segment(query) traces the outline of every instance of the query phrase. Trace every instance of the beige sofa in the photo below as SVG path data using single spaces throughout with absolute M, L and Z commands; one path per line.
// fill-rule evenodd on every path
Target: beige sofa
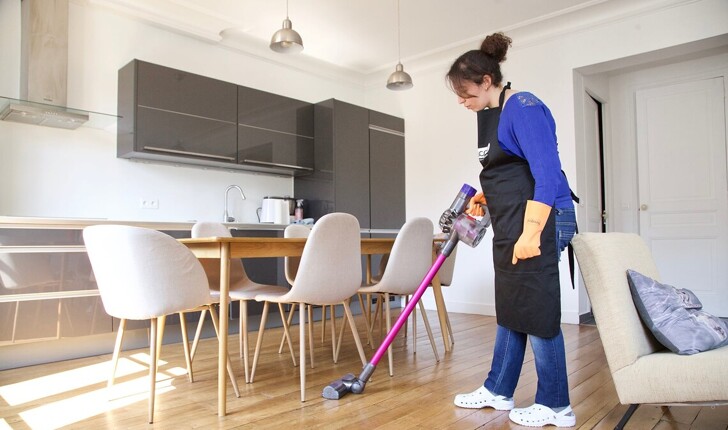
M 626 269 L 632 269 L 659 281 L 659 274 L 647 246 L 638 235 L 625 233 L 583 233 L 575 236 L 572 243 L 591 303 L 593 312 L 606 356 L 620 402 L 631 405 L 617 428 L 624 425 L 639 404 L 656 404 L 697 403 L 714 405 L 728 403 L 728 346 L 692 355 L 679 355 L 671 352 L 658 343 L 649 330 L 641 321 L 632 299 L 626 274 Z M 688 285 L 680 286 L 690 289 Z

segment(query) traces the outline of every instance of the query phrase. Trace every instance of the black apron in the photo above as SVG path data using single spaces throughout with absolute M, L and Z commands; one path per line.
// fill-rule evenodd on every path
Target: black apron
M 520 332 L 545 338 L 556 336 L 559 332 L 561 315 L 559 271 L 555 230 L 555 211 L 552 210 L 540 239 L 541 256 L 518 261 L 516 265 L 512 264 L 514 246 L 523 231 L 523 222 L 527 200 L 533 200 L 535 182 L 525 159 L 505 153 L 500 147 L 498 139 L 498 126 L 506 89 L 510 88 L 509 82 L 500 94 L 499 107 L 477 112 L 478 126 L 478 152 L 483 169 L 480 175 L 480 180 L 490 213 L 494 235 L 493 244 L 493 255 L 495 275 L 495 300 L 498 325 Z

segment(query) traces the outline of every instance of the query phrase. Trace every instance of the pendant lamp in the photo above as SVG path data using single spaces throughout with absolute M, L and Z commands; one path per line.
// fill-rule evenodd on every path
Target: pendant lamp
M 412 77 L 404 71 L 403 65 L 401 64 L 400 39 L 400 13 L 399 0 L 397 0 L 397 36 L 398 62 L 394 71 L 388 78 L 386 86 L 388 89 L 397 91 L 402 90 L 406 90 L 413 87 Z
M 292 29 L 292 24 L 288 16 L 288 0 L 286 0 L 286 16 L 281 29 L 275 32 L 271 39 L 270 47 L 273 51 L 281 53 L 293 53 L 300 52 L 303 48 L 303 44 L 301 36 L 296 31 Z

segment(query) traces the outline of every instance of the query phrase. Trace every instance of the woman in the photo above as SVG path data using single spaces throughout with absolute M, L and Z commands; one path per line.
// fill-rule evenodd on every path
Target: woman
M 558 264 L 559 256 L 574 234 L 575 218 L 570 189 L 559 160 L 554 120 L 548 108 L 533 94 L 510 89 L 510 82 L 503 87 L 500 65 L 505 59 L 512 40 L 500 32 L 485 38 L 480 49 L 464 53 L 452 65 L 447 75 L 448 82 L 464 107 L 477 113 L 478 135 L 478 155 L 483 168 L 480 174 L 482 190 L 471 200 L 468 213 L 482 216 L 481 204 L 487 204 L 492 218 L 496 311 L 498 325 L 491 369 L 483 385 L 471 393 L 456 395 L 454 405 L 466 408 L 491 407 L 498 410 L 510 410 L 509 418 L 520 425 L 572 427 L 577 420 L 570 406 L 563 335 L 560 328 L 560 286 Z M 527 338 L 531 341 L 538 378 L 535 403 L 528 408 L 514 409 L 513 395 L 521 372 Z

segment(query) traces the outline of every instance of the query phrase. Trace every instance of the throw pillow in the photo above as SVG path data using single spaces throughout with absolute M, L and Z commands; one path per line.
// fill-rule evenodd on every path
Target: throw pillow
M 695 295 L 688 289 L 678 289 L 672 286 L 660 283 L 633 270 L 627 270 L 627 276 L 634 303 L 643 321 L 660 343 L 677 354 L 688 355 L 728 345 L 728 323 L 724 320 L 701 310 L 702 305 Z

